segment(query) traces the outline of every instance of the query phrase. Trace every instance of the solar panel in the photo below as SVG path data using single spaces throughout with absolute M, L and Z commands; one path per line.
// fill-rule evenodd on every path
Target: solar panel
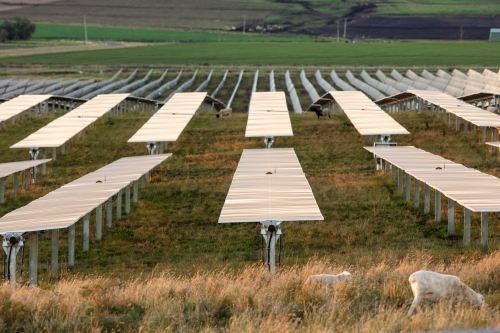
M 22 95 L 0 104 L 0 121 L 4 121 L 25 111 L 50 98 L 53 95 Z
M 84 129 L 109 111 L 126 98 L 129 94 L 116 94 L 112 95 L 100 95 L 55 120 L 23 140 L 11 146 L 11 148 L 20 148 L 43 147 L 45 148 L 61 146 Z
M 0 178 L 3 178 L 13 174 L 21 171 L 26 170 L 39 165 L 51 161 L 51 159 L 42 159 L 40 160 L 33 160 L 14 162 L 4 163 L 0 164 Z
M 0 218 L 0 234 L 11 232 L 25 232 L 65 228 L 69 227 L 91 211 L 134 181 L 171 156 L 171 154 L 165 154 L 122 158 L 98 170 L 80 178 L 26 205 L 7 214 Z
M 286 136 L 293 136 L 289 113 L 286 102 L 286 97 L 284 92 L 254 92 L 252 95 L 249 107 L 249 112 L 246 130 L 245 137 L 263 137 Z
M 275 148 L 273 149 L 248 149 L 244 150 L 232 182 L 219 219 L 219 223 L 244 222 L 259 222 L 271 220 L 280 221 L 293 221 L 320 220 L 324 219 L 320 211 L 308 182 L 303 172 L 293 148 Z
M 403 134 L 410 134 L 408 131 L 382 110 L 365 95 L 361 92 L 357 91 L 332 91 L 321 97 L 333 99 L 340 107 L 361 135 L 380 135 Z
M 179 136 L 187 124 L 203 102 L 207 94 L 204 92 L 191 92 L 187 93 L 177 93 L 144 124 L 127 142 L 167 142 L 176 141 Z

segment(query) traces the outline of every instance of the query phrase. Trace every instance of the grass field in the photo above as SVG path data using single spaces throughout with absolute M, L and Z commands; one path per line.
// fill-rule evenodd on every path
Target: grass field
M 24 64 L 115 65 L 257 65 L 292 66 L 314 65 L 335 66 L 354 66 L 358 65 L 371 66 L 432 66 L 474 65 L 498 67 L 500 63 L 497 53 L 498 44 L 485 42 L 423 42 L 400 42 L 388 43 L 378 42 L 356 43 L 319 42 L 305 43 L 249 42 L 241 43 L 233 42 L 191 43 L 156 45 L 123 49 L 65 53 L 19 57 L 9 57 L 0 59 L 0 64 Z
M 365 332 L 489 327 L 499 327 L 500 291 L 498 284 L 498 259 L 500 247 L 500 227 L 497 213 L 490 216 L 490 253 L 484 253 L 479 246 L 480 225 L 478 214 L 472 214 L 472 247 L 464 248 L 461 244 L 463 210 L 456 207 L 456 235 L 447 236 L 447 222 L 434 222 L 433 213 L 425 214 L 396 194 L 396 186 L 386 174 L 376 171 L 373 157 L 361 148 L 369 143 L 362 139 L 344 115 L 335 113 L 331 119 L 317 119 L 314 114 L 290 115 L 295 136 L 277 139 L 275 147 L 294 147 L 325 220 L 320 222 L 285 222 L 280 274 L 275 279 L 267 276 L 259 265 L 261 245 L 258 223 L 218 225 L 217 220 L 242 150 L 246 148 L 263 148 L 262 139 L 244 139 L 247 114 L 238 112 L 231 118 L 216 119 L 212 114 L 196 114 L 179 139 L 168 147 L 174 155 L 153 172 L 151 182 L 139 195 L 139 202 L 132 205 L 132 211 L 104 232 L 103 242 L 96 242 L 92 232 L 90 252 L 81 252 L 82 226 L 77 222 L 76 267 L 66 269 L 66 230 L 60 234 L 60 257 L 62 282 L 53 284 L 49 276 L 50 234 L 42 234 L 40 240 L 40 289 L 22 288 L 15 291 L 6 286 L 0 287 L 0 293 L 10 300 L 0 313 L 3 330 L 46 330 L 54 332 L 105 330 L 137 331 L 141 326 L 144 331 L 258 331 L 273 327 L 283 332 L 336 330 Z M 9 179 L 7 183 L 6 204 L 0 207 L 2 215 L 64 184 L 123 156 L 146 154 L 144 144 L 127 144 L 126 140 L 151 116 L 137 111 L 103 121 L 69 146 L 67 153 L 48 165 L 46 174 L 40 175 L 36 188 L 13 196 Z M 405 112 L 393 116 L 413 134 L 392 138 L 400 145 L 413 145 L 471 167 L 499 176 L 498 158 L 474 137 L 456 132 L 431 115 Z M 460 275 L 472 287 L 486 296 L 488 307 L 477 312 L 464 303 L 450 310 L 449 305 L 424 306 L 412 320 L 404 318 L 412 296 L 406 279 L 413 270 L 427 268 Z M 26 159 L 27 151 L 7 148 L 53 119 L 56 115 L 50 114 L 13 126 L 0 133 L 0 155 L 3 161 Z M 311 273 L 338 272 L 349 269 L 355 277 L 353 282 L 332 290 L 303 285 L 305 278 Z M 442 209 L 445 220 L 447 207 L 444 199 Z

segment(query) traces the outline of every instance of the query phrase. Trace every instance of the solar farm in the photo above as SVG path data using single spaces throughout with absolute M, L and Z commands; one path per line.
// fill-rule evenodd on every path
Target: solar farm
M 500 250 L 499 179 L 500 71 L 487 69 L 396 69 L 282 68 L 221 68 L 127 68 L 71 77 L 10 77 L 0 80 L 1 160 L 0 169 L 0 233 L 3 237 L 5 285 L 27 291 L 9 294 L 12 304 L 24 304 L 20 299 L 32 290 L 39 291 L 26 312 L 46 311 L 41 304 L 55 292 L 70 290 L 85 301 L 61 300 L 70 310 L 57 322 L 49 317 L 30 325 L 32 330 L 65 331 L 75 326 L 77 331 L 91 331 L 91 327 L 104 331 L 272 331 L 333 330 L 366 332 L 498 327 Z M 460 304 L 451 312 L 444 303 L 419 310 L 414 320 L 404 317 L 412 298 L 407 276 L 417 269 L 434 269 L 457 275 L 486 296 L 488 307 L 473 311 L 467 304 Z M 335 289 L 314 287 L 304 283 L 309 274 L 336 273 L 349 270 L 354 280 Z M 14 331 L 26 324 L 18 317 L 0 325 Z

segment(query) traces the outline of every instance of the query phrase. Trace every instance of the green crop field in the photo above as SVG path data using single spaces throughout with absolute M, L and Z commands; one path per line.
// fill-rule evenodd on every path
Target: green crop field
M 158 45 L 122 49 L 64 53 L 21 57 L 9 57 L 0 59 L 1 64 L 59 64 L 82 65 L 98 64 L 109 65 L 236 65 L 264 65 L 287 66 L 318 65 L 357 66 L 424 66 L 438 65 L 442 66 L 465 65 L 491 66 L 496 67 L 500 65 L 497 51 L 498 45 L 486 42 L 404 42 L 384 43 L 380 42 L 358 43 L 347 43 L 325 42 L 298 43 L 248 42 L 243 43 L 227 42 L 197 43 Z
M 120 28 L 113 28 L 107 27 L 89 26 L 87 29 L 87 37 L 89 41 L 95 40 L 102 41 L 132 41 L 175 42 L 182 41 L 186 42 L 211 41 L 247 41 L 293 41 L 297 42 L 304 41 L 311 41 L 312 38 L 305 36 L 262 35 L 258 34 L 229 33 L 223 31 L 220 33 L 208 32 L 175 31 L 163 30 Z M 68 39 L 85 40 L 85 31 L 83 26 L 67 25 L 41 24 L 37 24 L 33 39 L 37 40 L 42 39 Z

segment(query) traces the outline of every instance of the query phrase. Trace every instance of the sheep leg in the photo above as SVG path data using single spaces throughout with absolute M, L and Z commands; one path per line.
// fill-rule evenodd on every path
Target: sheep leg
M 415 296 L 415 297 L 412 303 L 408 312 L 408 316 L 411 316 L 414 311 L 416 308 L 421 299 L 421 298 L 420 294 L 419 296 Z

